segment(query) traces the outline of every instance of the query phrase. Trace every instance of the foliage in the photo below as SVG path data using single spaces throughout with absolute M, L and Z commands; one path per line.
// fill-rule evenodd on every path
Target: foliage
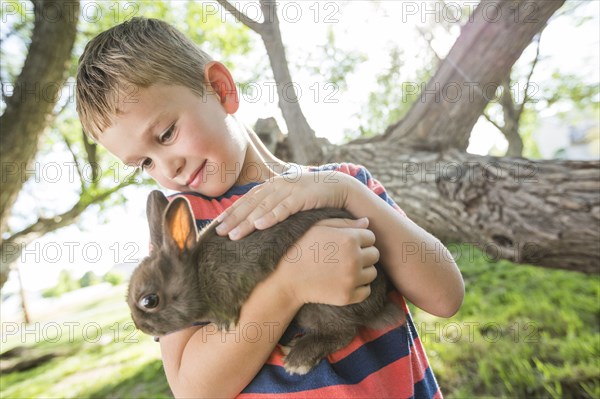
M 101 282 L 101 278 L 96 274 L 92 271 L 90 270 L 85 273 L 79 280 L 79 286 L 82 288 L 97 284 Z
M 125 279 L 125 277 L 120 273 L 114 272 L 110 272 L 110 271 L 103 275 L 102 280 L 109 283 L 114 286 L 116 286 L 123 283 Z
M 81 287 L 79 282 L 73 278 L 71 273 L 68 270 L 64 269 L 60 272 L 57 285 L 44 291 L 42 294 L 43 297 L 57 297 L 63 294 L 77 289 Z
M 367 60 L 366 55 L 356 50 L 345 50 L 341 49 L 336 40 L 335 31 L 331 25 L 327 30 L 327 34 L 325 43 L 317 46 L 317 51 L 310 54 L 307 60 L 303 58 L 301 68 L 315 76 L 320 76 L 327 83 L 332 83 L 338 91 L 343 91 L 347 89 L 346 77 L 354 72 L 358 64 Z
M 389 67 L 377 74 L 375 86 L 375 90 L 369 93 L 365 110 L 355 115 L 359 121 L 359 137 L 369 137 L 383 133 L 386 127 L 402 119 L 415 102 L 420 96 L 424 83 L 428 81 L 432 73 L 431 69 L 424 69 L 418 72 L 412 82 L 406 78 L 403 61 L 405 54 L 397 45 L 390 47 L 389 62 Z M 347 141 L 356 138 L 356 131 L 349 131 L 345 133 Z

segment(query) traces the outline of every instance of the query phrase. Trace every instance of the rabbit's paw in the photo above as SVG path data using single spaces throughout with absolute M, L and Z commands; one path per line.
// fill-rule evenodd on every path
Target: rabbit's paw
M 291 375 L 305 375 L 313 369 L 318 363 L 319 362 L 315 362 L 311 364 L 294 365 L 288 364 L 290 363 L 285 362 L 284 367 L 287 373 Z
M 285 355 L 283 361 L 286 372 L 292 375 L 296 374 L 299 375 L 304 375 L 311 371 L 321 360 L 323 358 L 320 354 L 316 355 L 307 345 L 311 342 L 305 338 L 307 337 L 303 337 L 292 340 L 288 346 L 280 348 Z
M 220 317 L 214 319 L 214 323 L 219 331 L 231 331 L 235 329 L 238 323 L 238 319 L 237 317 L 233 318 L 229 317 Z
M 231 331 L 235 329 L 237 325 L 234 321 L 230 321 L 228 322 L 223 322 L 217 323 L 217 327 L 218 331 Z

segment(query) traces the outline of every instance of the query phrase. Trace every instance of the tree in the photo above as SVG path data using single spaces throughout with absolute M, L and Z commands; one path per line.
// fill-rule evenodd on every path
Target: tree
M 134 179 L 126 179 L 108 187 L 102 184 L 98 166 L 99 152 L 97 146 L 84 135 L 80 128 L 73 135 L 62 129 L 60 133 L 73 159 L 76 171 L 80 181 L 80 199 L 66 211 L 50 217 L 40 217 L 33 223 L 17 232 L 10 232 L 7 221 L 15 201 L 29 177 L 26 171 L 36 169 L 31 167 L 39 148 L 40 141 L 45 138 L 44 132 L 54 126 L 58 116 L 72 103 L 72 99 L 67 100 L 63 106 L 56 110 L 62 89 L 73 61 L 72 51 L 75 43 L 77 23 L 79 19 L 79 3 L 71 1 L 34 1 L 34 26 L 26 60 L 14 85 L 13 95 L 5 97 L 6 107 L 0 119 L 0 148 L 3 190 L 0 195 L 0 211 L 2 215 L 0 245 L 0 288 L 7 281 L 11 263 L 17 259 L 27 244 L 47 233 L 73 223 L 91 204 L 100 204 L 122 188 L 134 182 Z M 83 150 L 78 153 L 73 139 L 74 135 L 80 137 Z M 91 175 L 85 178 L 82 169 L 86 166 L 91 166 Z M 24 4 L 12 4 L 15 11 Z M 20 9 L 20 18 L 25 21 L 25 16 Z
M 27 57 L 20 71 L 3 56 L 2 93 L 6 106 L 0 120 L 0 151 L 2 167 L 2 189 L 0 196 L 1 225 L 0 230 L 0 288 L 6 282 L 12 265 L 20 256 L 27 244 L 48 233 L 77 222 L 80 216 L 92 206 L 99 206 L 101 210 L 109 206 L 126 201 L 121 189 L 135 183 L 152 184 L 152 181 L 115 162 L 106 167 L 109 154 L 89 139 L 82 130 L 74 110 L 74 97 L 65 98 L 63 88 L 73 88 L 78 58 L 87 42 L 100 32 L 142 11 L 145 16 L 174 21 L 184 16 L 186 34 L 197 41 L 205 42 L 220 49 L 219 53 L 226 57 L 234 53 L 244 55 L 249 51 L 251 42 L 246 28 L 238 26 L 227 30 L 218 18 L 207 14 L 206 9 L 193 2 L 184 3 L 185 8 L 171 8 L 165 1 L 116 3 L 112 2 L 98 2 L 81 13 L 78 1 L 33 1 L 34 16 L 25 11 L 30 4 L 16 1 L 3 3 L 3 21 L 12 17 L 16 19 L 2 40 L 13 34 L 26 41 L 28 28 L 33 27 Z M 29 210 L 37 217 L 23 227 L 12 230 L 8 224 L 8 217 L 14 214 L 14 204 L 19 194 L 26 196 L 40 187 L 31 177 L 32 164 L 50 148 L 54 151 L 58 143 L 71 158 L 72 172 L 76 177 L 75 187 L 77 200 L 63 211 L 57 211 L 56 206 Z M 7 83 L 14 85 L 13 95 L 9 96 L 4 89 Z
M 484 117 L 497 128 L 504 136 L 508 142 L 508 148 L 505 155 L 509 157 L 521 157 L 523 154 L 523 141 L 521 137 L 519 129 L 523 114 L 526 106 L 530 100 L 530 86 L 531 80 L 540 56 L 540 47 L 541 33 L 535 37 L 536 47 L 536 53 L 531 65 L 524 88 L 521 101 L 516 97 L 521 95 L 513 92 L 513 81 L 510 73 L 502 82 L 499 88 L 500 95 L 499 95 L 502 112 L 502 118 L 503 122 L 498 122 L 486 111 L 483 112 Z
M 279 28 L 275 1 L 261 0 L 263 22 L 259 23 L 247 17 L 226 0 L 219 0 L 220 4 L 240 21 L 260 35 L 266 47 L 278 87 L 279 103 L 288 126 L 293 162 L 314 163 L 343 160 L 362 164 L 369 168 L 399 201 L 413 220 L 442 240 L 472 243 L 498 257 L 522 263 L 598 273 L 600 232 L 597 226 L 600 219 L 600 201 L 597 194 L 600 189 L 600 162 L 552 161 L 534 161 L 520 158 L 479 156 L 466 153 L 470 132 L 500 84 L 506 80 L 512 66 L 527 46 L 546 24 L 555 11 L 563 5 L 564 0 L 482 0 L 467 23 L 462 27 L 460 36 L 422 92 L 421 101 L 417 101 L 402 119 L 388 126 L 383 133 L 368 140 L 361 139 L 341 146 L 317 145 L 314 133 L 302 115 L 298 102 L 283 95 L 283 88 L 291 81 Z

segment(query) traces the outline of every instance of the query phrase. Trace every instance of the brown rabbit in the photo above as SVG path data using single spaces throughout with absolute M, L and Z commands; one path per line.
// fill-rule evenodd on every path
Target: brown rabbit
M 293 244 L 317 221 L 329 218 L 353 218 L 349 212 L 340 209 L 326 208 L 300 212 L 266 230 L 258 230 L 238 241 L 217 235 L 215 231 L 218 222 L 214 221 L 198 234 L 189 201 L 182 197 L 175 198 L 170 204 L 161 191 L 154 190 L 148 197 L 147 210 L 153 250 L 134 271 L 130 280 L 127 299 L 135 325 L 144 332 L 153 335 L 162 335 L 190 326 L 195 322 L 213 322 L 219 330 L 228 329 L 237 324 L 241 307 L 255 286 L 272 272 L 289 247 Z M 345 306 L 335 306 L 319 304 L 305 304 L 294 318 L 296 322 L 306 333 L 291 342 L 284 364 L 289 373 L 305 374 L 326 356 L 347 345 L 356 334 L 358 326 L 379 328 L 402 321 L 405 314 L 387 298 L 388 282 L 378 265 L 378 276 L 371 284 L 371 295 L 361 303 Z

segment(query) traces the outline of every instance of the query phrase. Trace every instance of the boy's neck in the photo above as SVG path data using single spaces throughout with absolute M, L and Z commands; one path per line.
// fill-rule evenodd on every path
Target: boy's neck
M 283 161 L 274 156 L 264 145 L 260 140 L 257 134 L 250 128 L 236 120 L 240 126 L 240 130 L 244 132 L 248 139 L 248 145 L 244 162 L 241 173 L 236 185 L 241 185 L 253 182 L 263 182 L 275 176 L 283 174 L 290 168 L 290 164 Z

